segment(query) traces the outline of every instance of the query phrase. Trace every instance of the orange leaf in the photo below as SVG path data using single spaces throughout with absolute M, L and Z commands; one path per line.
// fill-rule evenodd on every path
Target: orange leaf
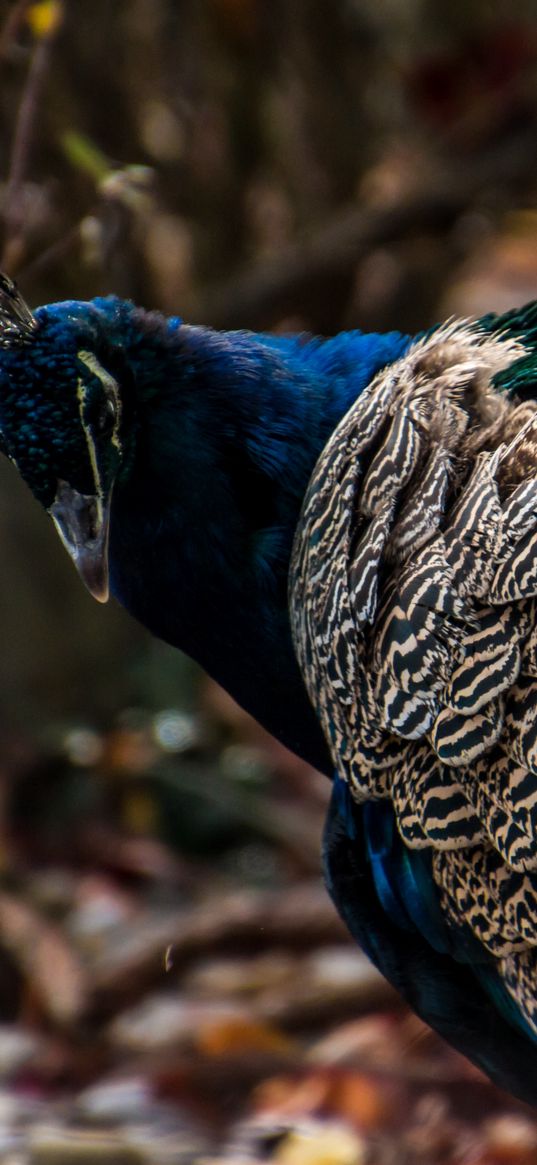
M 203 1054 L 216 1057 L 251 1052 L 257 1052 L 288 1055 L 293 1051 L 293 1043 L 289 1038 L 276 1029 L 242 1016 L 228 1016 L 203 1023 L 196 1034 L 196 1045 Z

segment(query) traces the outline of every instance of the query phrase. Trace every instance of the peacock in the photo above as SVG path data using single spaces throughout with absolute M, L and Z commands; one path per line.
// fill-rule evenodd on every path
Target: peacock
M 0 446 L 51 517 L 86 586 L 102 602 L 110 592 L 153 634 L 191 655 L 274 735 L 333 781 L 322 852 L 327 887 L 349 930 L 384 975 L 422 1018 L 513 1095 L 537 1106 L 537 303 L 473 322 L 455 319 L 415 336 L 348 331 L 330 338 L 215 331 L 142 309 L 114 296 L 28 308 L 14 283 L 4 275 L 0 283 Z

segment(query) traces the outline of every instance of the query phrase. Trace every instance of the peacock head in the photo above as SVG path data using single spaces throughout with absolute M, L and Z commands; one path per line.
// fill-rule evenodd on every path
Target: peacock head
M 91 302 L 71 302 L 49 305 L 31 313 L 11 279 L 0 274 L 0 449 L 16 466 L 32 492 L 50 514 L 65 545 L 89 591 L 103 603 L 108 598 L 108 530 L 112 490 L 122 468 L 127 448 L 128 410 L 125 406 L 125 385 L 129 372 L 122 344 L 113 342 L 123 304 L 113 298 Z

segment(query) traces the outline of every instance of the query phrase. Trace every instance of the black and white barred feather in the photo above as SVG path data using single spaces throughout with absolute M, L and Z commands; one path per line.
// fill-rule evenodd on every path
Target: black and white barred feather
M 518 340 L 482 333 L 477 326 L 454 321 L 413 344 L 400 360 L 376 376 L 337 427 L 321 456 L 310 481 L 295 541 L 290 584 L 291 614 L 296 651 L 310 696 L 318 713 L 339 774 L 346 779 L 356 800 L 391 797 L 402 837 L 409 847 L 432 848 L 434 877 L 447 923 L 468 925 L 498 965 L 501 976 L 528 1022 L 537 1033 L 537 440 L 537 402 L 516 403 L 494 389 L 493 378 L 525 354 Z

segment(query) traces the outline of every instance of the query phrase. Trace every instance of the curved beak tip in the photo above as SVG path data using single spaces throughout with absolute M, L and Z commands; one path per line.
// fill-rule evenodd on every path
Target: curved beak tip
M 109 587 L 107 561 L 100 559 L 94 560 L 89 557 L 84 561 L 81 554 L 78 559 L 72 556 L 81 579 L 94 599 L 103 604 L 107 602 L 109 598 Z

